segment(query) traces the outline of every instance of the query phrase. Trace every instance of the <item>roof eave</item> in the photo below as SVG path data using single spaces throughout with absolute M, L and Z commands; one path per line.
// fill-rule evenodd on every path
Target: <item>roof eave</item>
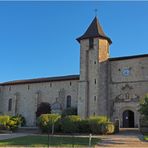
M 109 42 L 110 46 L 112 44 L 112 40 L 110 38 L 98 35 L 96 36 L 88 36 L 86 37 L 82 36 L 76 39 L 80 44 L 80 42 L 81 40 L 91 38 L 96 38 L 105 39 Z

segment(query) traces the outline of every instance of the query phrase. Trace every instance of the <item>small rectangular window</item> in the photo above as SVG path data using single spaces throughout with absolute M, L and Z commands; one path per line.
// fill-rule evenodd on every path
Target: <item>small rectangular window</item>
M 96 79 L 94 79 L 94 83 L 96 84 Z
M 96 96 L 94 96 L 94 101 L 96 101 Z
M 9 88 L 9 91 L 11 91 L 11 85 Z
M 52 83 L 50 83 L 50 87 L 52 87 Z
M 89 49 L 92 49 L 94 46 L 94 39 L 93 38 L 89 38 Z
M 9 99 L 8 102 L 8 111 L 11 111 L 12 109 L 12 99 Z

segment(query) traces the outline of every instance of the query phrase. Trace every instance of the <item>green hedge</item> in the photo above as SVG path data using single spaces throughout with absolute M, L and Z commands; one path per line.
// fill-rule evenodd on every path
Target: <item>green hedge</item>
M 102 126 L 106 123 L 108 122 L 108 118 L 105 116 L 94 116 L 89 118 L 89 122 L 91 133 L 96 134 L 102 134 L 103 130 L 102 132 Z
M 80 117 L 75 115 L 72 115 L 64 117 L 61 121 L 62 124 L 61 125 L 62 132 L 67 133 L 78 133 L 79 131 L 79 125 Z
M 81 120 L 79 116 L 75 115 L 72 115 L 66 116 L 62 118 L 59 115 L 55 114 L 44 114 L 40 116 L 38 120 L 38 124 L 42 131 L 43 132 L 48 132 L 48 129 L 51 133 L 52 121 L 51 123 L 52 118 L 58 118 L 55 123 L 55 130 L 56 132 L 69 133 L 84 133 L 101 134 L 113 134 L 115 131 L 115 125 L 111 122 L 109 122 L 108 118 L 105 116 L 99 116 L 91 117 L 87 119 L 83 119 Z
M 82 119 L 84 120 L 80 120 L 79 123 L 79 132 L 82 133 L 91 133 L 91 131 L 89 121 L 88 119 Z

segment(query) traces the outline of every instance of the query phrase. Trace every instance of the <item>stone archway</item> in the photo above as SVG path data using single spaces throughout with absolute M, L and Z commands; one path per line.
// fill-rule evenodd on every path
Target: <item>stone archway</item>
M 134 124 L 134 120 L 135 116 L 134 118 L 134 112 L 130 110 L 125 110 L 122 115 L 123 121 L 123 127 L 126 128 L 134 128 L 135 122 Z
M 119 110 L 116 111 L 116 119 L 119 119 L 120 128 L 121 128 L 125 127 L 123 125 L 123 112 L 129 110 L 133 112 L 134 114 L 134 128 L 140 127 L 139 126 L 139 117 L 140 115 L 138 111 L 137 112 L 138 107 L 137 103 L 135 106 L 135 104 L 131 104 L 131 106 L 128 106 L 127 104 L 123 104 L 119 106 L 117 106 L 115 107 Z

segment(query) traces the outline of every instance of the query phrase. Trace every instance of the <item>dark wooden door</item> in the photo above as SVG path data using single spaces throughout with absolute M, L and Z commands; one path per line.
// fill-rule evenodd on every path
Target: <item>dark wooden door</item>
M 123 112 L 123 127 L 126 128 L 133 128 L 134 126 L 134 112 L 129 110 L 127 110 Z

